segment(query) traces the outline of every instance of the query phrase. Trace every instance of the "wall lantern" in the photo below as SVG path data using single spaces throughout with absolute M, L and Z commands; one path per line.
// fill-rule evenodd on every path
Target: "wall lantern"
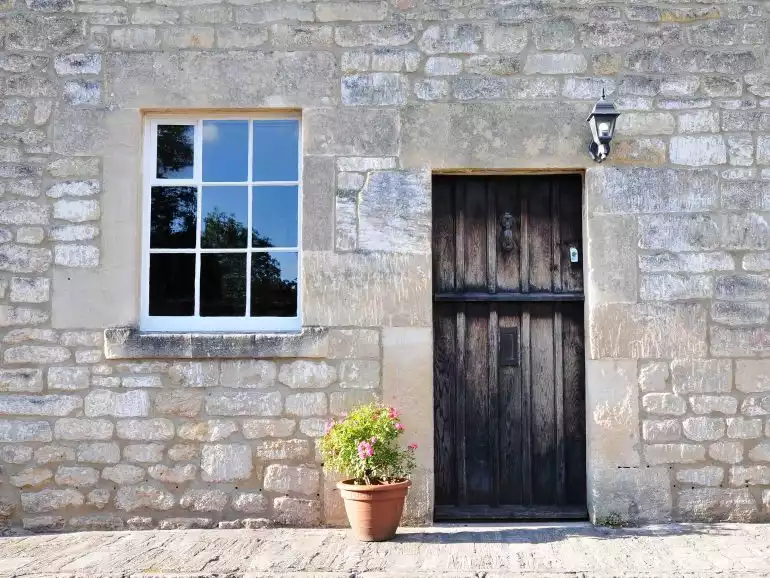
M 610 143 L 614 135 L 616 120 L 620 115 L 613 103 L 606 101 L 604 88 L 601 98 L 595 105 L 587 120 L 591 129 L 593 141 L 589 146 L 589 154 L 594 161 L 600 163 L 604 161 L 608 156 L 610 152 Z

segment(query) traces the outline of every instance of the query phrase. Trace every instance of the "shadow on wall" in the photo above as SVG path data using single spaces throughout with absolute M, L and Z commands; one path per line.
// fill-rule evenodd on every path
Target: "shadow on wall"
M 582 523 L 563 523 L 524 525 L 518 525 L 511 527 L 489 526 L 483 524 L 475 525 L 437 525 L 427 532 L 415 531 L 397 533 L 394 542 L 410 543 L 446 544 L 455 543 L 490 543 L 533 544 L 556 542 L 572 538 L 590 538 L 601 540 L 633 539 L 643 537 L 661 537 L 706 534 L 713 536 L 726 536 L 735 532 L 728 526 L 708 524 L 677 524 L 655 525 L 633 528 L 614 528 L 600 527 Z

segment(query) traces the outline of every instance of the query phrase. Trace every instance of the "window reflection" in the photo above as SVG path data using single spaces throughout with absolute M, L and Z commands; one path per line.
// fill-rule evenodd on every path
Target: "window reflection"
M 299 123 L 295 120 L 264 120 L 262 121 L 254 121 L 253 138 L 253 181 L 298 181 L 298 167 Z
M 195 278 L 195 254 L 151 254 L 150 259 L 149 304 L 149 314 L 155 316 L 189 316 L 194 314 Z
M 297 313 L 297 293 L 298 253 L 280 252 L 254 252 L 252 256 L 251 273 L 252 277 L 251 294 L 251 316 L 295 317 Z
M 200 291 L 200 316 L 215 316 L 219 317 L 238 316 L 244 316 L 246 312 L 246 253 L 236 254 L 201 254 Z
M 204 121 L 202 131 L 203 148 L 202 153 L 202 164 L 203 180 L 210 182 L 245 182 L 248 177 L 248 121 L 221 120 L 219 121 Z
M 221 187 L 203 187 L 202 210 L 203 217 L 201 235 L 201 248 L 245 248 L 247 244 L 248 216 L 248 189 L 244 187 Z
M 254 247 L 296 247 L 298 234 L 298 188 L 294 186 L 287 187 L 274 186 L 270 187 L 254 187 L 252 203 L 252 242 Z
M 195 127 L 188 125 L 158 125 L 157 130 L 157 143 L 156 176 L 162 179 L 186 179 L 193 178 L 194 140 Z
M 193 187 L 151 187 L 151 221 L 150 244 L 152 248 L 195 248 L 197 204 L 197 189 Z

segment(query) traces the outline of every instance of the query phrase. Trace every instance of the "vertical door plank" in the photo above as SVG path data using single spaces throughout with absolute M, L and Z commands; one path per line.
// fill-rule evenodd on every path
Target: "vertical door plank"
M 491 484 L 491 466 L 488 427 L 488 409 L 490 402 L 489 395 L 488 342 L 489 304 L 467 304 L 466 311 L 465 391 L 465 415 L 466 431 L 465 435 L 467 500 L 469 505 L 485 505 L 489 503 Z
M 499 230 L 497 213 L 496 190 L 495 181 L 491 180 L 487 182 L 487 214 L 486 233 L 487 249 L 486 253 L 487 257 L 487 289 L 488 293 L 493 294 L 497 292 L 497 258 L 499 238 Z
M 527 180 L 528 192 L 528 218 L 529 264 L 529 283 L 531 291 L 541 291 L 548 292 L 552 291 L 552 225 L 549 181 L 542 178 L 531 178 Z
M 584 358 L 584 312 L 582 303 L 571 303 L 562 305 L 563 347 L 564 410 L 566 462 L 566 504 L 571 505 L 584 505 L 586 498 L 586 464 Z
M 500 488 L 499 431 L 499 408 L 498 356 L 499 346 L 498 340 L 499 332 L 498 311 L 497 304 L 493 303 L 489 305 L 488 332 L 488 376 L 487 381 L 489 390 L 487 408 L 487 424 L 488 442 L 490 458 L 490 470 L 491 482 L 489 503 L 494 506 L 499 505 Z
M 453 188 L 454 180 L 438 177 L 433 180 L 433 234 L 432 239 L 433 261 L 433 274 L 434 292 L 455 292 L 455 229 L 454 192 Z
M 582 234 L 582 177 L 578 175 L 564 175 L 558 178 L 560 194 L 561 257 L 562 269 L 562 283 L 563 291 L 570 292 L 578 292 L 583 291 L 583 259 Z M 569 246 L 578 247 L 580 262 L 575 264 L 571 263 L 569 257 Z
M 497 244 L 498 249 L 496 261 L 496 280 L 497 290 L 501 292 L 518 292 L 522 290 L 521 279 L 521 247 L 523 242 L 522 237 L 522 208 L 518 192 L 519 179 L 509 178 L 496 178 L 491 184 L 495 194 L 497 211 L 495 224 L 497 236 L 501 235 L 502 229 L 500 220 L 503 214 L 508 213 L 513 217 L 512 231 L 514 242 L 514 249 L 507 252 L 500 250 L 500 240 Z
M 440 505 L 451 505 L 456 503 L 456 471 L 453 465 L 456 459 L 455 452 L 456 443 L 454 438 L 456 427 L 455 419 L 454 394 L 457 387 L 456 374 L 456 318 L 454 305 L 436 303 L 434 307 L 434 403 L 435 473 L 436 503 Z
M 563 372 L 562 329 L 561 308 L 556 303 L 553 310 L 553 332 L 552 336 L 553 356 L 553 367 L 554 375 L 553 379 L 555 453 L 555 504 L 565 504 L 565 463 L 563 398 L 564 394 Z M 562 273 L 561 228 L 560 224 L 561 212 L 561 179 L 555 179 L 551 182 L 552 248 L 552 281 L 553 291 L 559 293 L 562 288 Z
M 553 304 L 532 304 L 530 308 L 531 372 L 531 420 L 532 460 L 533 464 L 532 473 L 533 499 L 535 504 L 555 504 L 555 467 L 556 449 L 555 426 L 553 331 Z
M 464 274 L 466 291 L 487 291 L 487 197 L 486 182 L 482 179 L 474 179 L 466 183 L 465 194 L 464 220 L 465 230 L 465 269 Z
M 522 500 L 524 505 L 531 505 L 533 501 L 532 474 L 533 465 L 532 424 L 531 416 L 532 408 L 532 370 L 531 363 L 532 359 L 531 342 L 531 318 L 529 308 L 523 305 L 521 317 L 521 375 L 522 379 L 521 396 L 521 412 L 522 446 L 521 456 L 522 464 Z
M 454 243 L 455 253 L 455 291 L 462 292 L 465 288 L 465 220 L 464 216 L 465 198 L 465 189 L 464 182 L 459 179 L 453 180 L 454 186 L 454 207 L 455 239 Z
M 466 311 L 465 304 L 455 304 L 456 310 L 456 336 L 455 353 L 457 358 L 455 388 L 455 424 L 456 463 L 457 505 L 463 506 L 467 504 L 466 465 L 466 390 L 467 386 L 466 371 Z
M 500 477 L 499 496 L 500 503 L 506 505 L 523 504 L 523 468 L 524 452 L 523 437 L 524 433 L 522 408 L 523 404 L 522 381 L 522 350 L 521 345 L 522 331 L 520 306 L 516 304 L 500 304 L 498 318 L 500 329 L 517 328 L 519 337 L 519 365 L 506 365 L 498 368 L 499 407 L 499 424 L 498 428 L 499 450 L 499 473 Z

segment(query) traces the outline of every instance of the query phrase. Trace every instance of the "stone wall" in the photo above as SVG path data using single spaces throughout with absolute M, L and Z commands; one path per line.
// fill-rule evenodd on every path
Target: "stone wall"
M 324 421 L 359 400 L 379 397 L 403 407 L 407 428 L 421 448 L 407 517 L 414 522 L 429 522 L 433 510 L 430 173 L 440 169 L 586 169 L 585 196 L 588 471 L 590 516 L 596 521 L 768 519 L 770 511 L 770 364 L 770 239 L 770 70 L 767 63 L 768 9 L 763 2 L 606 2 L 602 0 L 374 0 L 315 2 L 304 0 L 0 0 L 0 341 L 0 519 L 37 530 L 232 525 L 341 523 L 343 517 L 332 480 L 323 480 L 314 445 Z M 142 114 L 160 109 L 292 108 L 302 111 L 304 155 L 302 258 L 304 332 L 298 336 L 140 335 L 135 331 L 139 310 Z M 585 117 L 604 86 L 623 112 L 611 158 L 602 168 L 589 163 Z

